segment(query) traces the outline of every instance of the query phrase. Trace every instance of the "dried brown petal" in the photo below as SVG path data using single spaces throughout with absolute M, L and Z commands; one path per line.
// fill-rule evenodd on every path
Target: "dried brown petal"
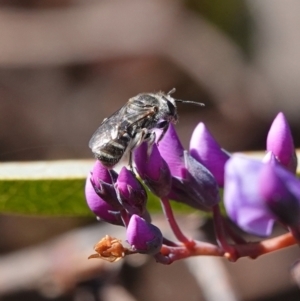
M 88 259 L 95 258 L 100 258 L 106 260 L 110 262 L 115 262 L 121 259 L 125 256 L 125 251 L 128 250 L 122 246 L 121 240 L 119 240 L 108 235 L 107 235 L 99 241 L 94 247 L 94 249 L 96 253 L 89 256 Z

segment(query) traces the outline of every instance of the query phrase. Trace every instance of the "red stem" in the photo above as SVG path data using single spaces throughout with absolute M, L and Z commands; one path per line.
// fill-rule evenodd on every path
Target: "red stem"
M 243 257 L 247 256 L 253 258 L 253 259 L 265 254 L 285 248 L 293 245 L 297 244 L 297 242 L 291 233 L 287 233 L 276 237 L 264 240 L 264 241 L 239 245 L 235 245 L 235 249 L 238 255 L 238 257 Z
M 228 222 L 228 220 L 226 220 L 222 215 L 223 223 L 224 227 L 226 232 L 230 238 L 231 238 L 234 243 L 239 244 L 245 244 L 248 242 L 236 232 Z
M 225 256 L 228 260 L 232 261 L 236 261 L 238 258 L 238 256 L 234 246 L 230 245 L 227 241 L 225 232 L 224 221 L 220 211 L 219 205 L 218 204 L 212 207 L 213 214 L 213 218 L 215 229 L 216 239 L 220 247 L 221 246 L 225 252 Z
M 195 242 L 194 241 L 189 239 L 183 234 L 176 221 L 171 207 L 170 204 L 170 202 L 168 198 L 161 198 L 161 203 L 163 210 L 163 211 L 172 230 L 177 239 L 181 242 L 187 247 L 189 248 L 193 248 L 195 244 Z
M 193 256 L 199 256 L 203 255 L 207 256 L 224 256 L 231 260 L 232 260 L 224 250 L 217 246 L 209 243 L 194 241 L 195 244 L 193 248 L 188 248 L 186 245 L 182 246 L 171 246 L 163 245 L 161 249 L 159 254 L 155 255 L 157 261 L 163 264 L 170 264 L 175 261 Z M 257 258 L 259 256 L 275 251 L 291 246 L 296 244 L 297 242 L 290 232 L 289 233 L 273 238 L 258 242 L 244 244 L 231 246 L 234 250 L 236 258 L 245 257 Z
M 289 229 L 295 239 L 298 243 L 299 245 L 300 243 L 300 231 L 299 226 L 293 226 L 295 227 L 290 227 Z
M 195 242 L 194 247 L 189 249 L 186 245 L 182 246 L 175 247 L 163 245 L 161 249 L 160 253 L 155 256 L 156 260 L 161 263 L 165 264 L 169 264 L 175 261 L 179 260 L 193 256 L 205 255 L 214 256 L 223 256 L 224 254 L 223 250 L 222 250 L 217 246 L 209 243 L 203 242 Z

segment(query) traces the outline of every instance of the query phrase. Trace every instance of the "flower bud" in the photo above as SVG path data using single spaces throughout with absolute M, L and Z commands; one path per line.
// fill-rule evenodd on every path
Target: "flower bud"
M 137 215 L 132 215 L 129 222 L 126 233 L 126 237 L 128 242 L 134 250 L 140 253 L 147 254 L 155 254 L 159 252 L 162 246 L 163 238 L 161 231 L 155 226 L 147 222 L 142 218 Z
M 96 193 L 106 202 L 110 204 L 114 209 L 118 211 L 123 209 L 117 197 L 112 177 L 116 179 L 116 173 L 112 170 L 108 170 L 97 160 L 94 165 L 90 178 L 90 180 L 94 188 Z
M 123 225 L 123 222 L 118 211 L 108 203 L 101 198 L 95 191 L 94 187 L 90 178 L 87 178 L 85 189 L 85 194 L 87 203 L 92 212 L 99 218 L 102 220 L 115 225 Z
M 157 144 L 153 144 L 150 149 L 148 143 L 144 142 L 135 150 L 134 155 L 134 161 L 136 165 L 136 168 L 140 176 L 151 191 L 155 194 L 160 197 L 166 196 L 169 192 L 171 188 L 171 176 L 169 168 L 167 164 L 160 154 L 156 145 Z
M 220 200 L 219 191 L 218 186 L 215 179 L 211 173 L 202 164 L 197 161 L 186 152 L 185 153 L 185 161 L 186 166 L 185 173 L 182 178 L 176 177 L 172 177 L 172 189 L 168 197 L 172 200 L 179 202 L 184 203 L 190 206 L 199 210 L 205 211 L 209 211 L 211 207 L 217 204 Z
M 168 129 L 164 137 L 160 142 L 158 146 L 159 151 L 161 156 L 165 160 L 169 167 L 171 173 L 173 177 L 177 177 L 182 178 L 185 169 L 184 162 L 184 149 L 182 145 L 174 127 L 173 124 L 170 124 Z
M 193 133 L 190 142 L 190 153 L 192 157 L 202 164 L 212 173 L 220 187 L 224 187 L 224 167 L 226 162 L 230 157 L 228 153 L 221 149 L 221 148 L 209 131 L 202 122 L 198 124 Z
M 282 165 L 286 167 L 289 170 L 294 173 L 296 172 L 297 164 L 297 157 L 295 151 L 295 149 L 291 132 L 289 125 L 283 113 L 281 111 L 276 117 L 273 122 L 270 128 L 267 138 L 267 151 L 272 151 Z
M 214 205 L 219 202 L 219 193 L 217 184 L 215 179 L 209 170 L 196 160 L 184 150 L 173 125 L 170 125 L 168 130 L 158 147 L 162 156 L 168 164 L 172 175 L 172 188 L 168 196 L 170 199 L 184 203 L 194 208 L 207 211 Z
M 141 216 L 145 213 L 147 200 L 147 194 L 144 188 L 141 184 L 136 178 L 133 172 L 129 170 L 125 167 L 123 167 L 120 172 L 118 178 L 116 182 L 116 188 L 120 203 L 122 204 L 124 208 L 131 214 L 136 214 Z

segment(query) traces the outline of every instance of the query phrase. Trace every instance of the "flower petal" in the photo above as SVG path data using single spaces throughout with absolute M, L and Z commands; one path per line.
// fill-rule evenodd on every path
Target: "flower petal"
M 284 169 L 282 166 L 278 165 L 277 166 L 266 164 L 260 172 L 259 179 L 259 191 L 266 203 L 268 207 L 271 211 L 277 218 L 280 222 L 288 226 L 295 226 L 299 224 L 300 220 L 300 181 L 290 172 Z
M 225 166 L 224 204 L 228 215 L 240 228 L 247 232 L 261 236 L 267 236 L 271 234 L 272 226 L 275 220 L 275 216 L 268 209 L 259 191 L 259 173 L 264 165 L 262 162 L 252 159 L 250 159 L 245 156 L 234 154 L 228 161 Z
M 178 177 L 182 177 L 183 170 L 185 169 L 184 164 L 184 149 L 182 145 L 174 127 L 173 124 L 170 124 L 168 129 L 164 137 L 159 143 L 158 148 L 160 153 L 162 157 L 167 163 L 171 172 L 172 176 Z

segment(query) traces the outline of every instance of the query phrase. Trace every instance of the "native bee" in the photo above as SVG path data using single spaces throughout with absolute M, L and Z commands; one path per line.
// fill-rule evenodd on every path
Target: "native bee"
M 104 119 L 99 127 L 93 135 L 89 143 L 89 146 L 97 159 L 108 169 L 113 168 L 122 158 L 127 153 L 129 153 L 129 164 L 132 169 L 131 152 L 143 142 L 148 141 L 151 146 L 156 140 L 154 129 L 161 129 L 161 133 L 157 140 L 157 143 L 162 140 L 167 130 L 170 123 L 175 124 L 178 119 L 176 102 L 189 103 L 195 104 L 203 106 L 203 104 L 198 102 L 188 101 L 173 98 L 171 95 L 175 92 L 174 88 L 166 94 L 162 92 L 156 93 L 141 93 L 134 97 L 130 98 L 126 104 L 108 118 Z

